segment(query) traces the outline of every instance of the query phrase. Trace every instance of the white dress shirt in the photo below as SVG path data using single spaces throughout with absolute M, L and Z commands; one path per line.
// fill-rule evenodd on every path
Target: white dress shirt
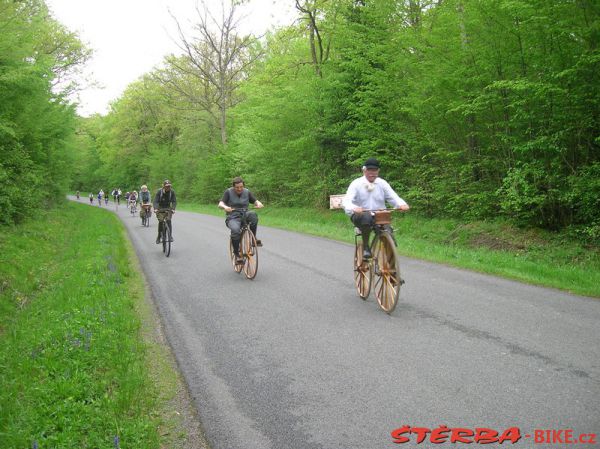
M 352 215 L 354 208 L 359 207 L 370 210 L 386 209 L 386 201 L 396 207 L 408 204 L 404 200 L 397 195 L 388 182 L 381 178 L 376 178 L 374 182 L 370 183 L 364 175 L 351 183 L 342 202 L 346 215 Z

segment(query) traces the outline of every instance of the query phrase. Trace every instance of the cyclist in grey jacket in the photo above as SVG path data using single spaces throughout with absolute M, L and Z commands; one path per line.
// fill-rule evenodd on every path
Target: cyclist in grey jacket
M 226 211 L 227 215 L 226 220 L 226 225 L 231 231 L 231 238 L 235 256 L 238 263 L 240 261 L 239 248 L 241 233 L 241 227 L 242 213 L 240 209 L 248 209 L 250 203 L 254 204 L 255 209 L 264 207 L 245 186 L 243 179 L 240 177 L 235 177 L 232 182 L 232 186 L 225 191 L 221 200 L 217 206 Z M 252 231 L 256 237 L 257 232 L 258 218 L 257 214 L 253 211 L 246 212 L 246 218 Z M 262 242 L 256 239 L 257 246 L 262 246 Z

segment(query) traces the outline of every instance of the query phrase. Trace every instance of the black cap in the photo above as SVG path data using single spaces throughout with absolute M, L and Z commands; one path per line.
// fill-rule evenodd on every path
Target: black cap
M 379 161 L 377 159 L 373 158 L 369 158 L 365 161 L 364 166 L 366 168 L 375 168 L 379 169 L 380 167 Z
M 170 180 L 166 179 L 165 179 L 163 183 L 164 186 L 169 185 L 170 187 L 171 183 Z

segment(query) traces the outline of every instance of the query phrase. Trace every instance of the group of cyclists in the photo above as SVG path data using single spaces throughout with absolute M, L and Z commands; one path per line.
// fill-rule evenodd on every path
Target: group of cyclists
M 342 205 L 354 226 L 360 230 L 363 242 L 363 259 L 372 257 L 368 243 L 371 230 L 374 224 L 374 211 L 386 208 L 386 202 L 392 205 L 396 209 L 405 211 L 409 209 L 408 205 L 393 189 L 387 181 L 379 177 L 380 163 L 376 158 L 368 158 L 362 166 L 362 176 L 352 181 L 348 188 L 343 200 Z M 231 186 L 225 190 L 217 206 L 226 212 L 225 225 L 230 229 L 230 236 L 235 257 L 237 262 L 242 260 L 239 250 L 240 244 L 240 231 L 243 213 L 256 239 L 257 246 L 262 246 L 262 241 L 257 238 L 258 216 L 254 211 L 248 211 L 249 204 L 253 204 L 255 208 L 261 208 L 265 206 L 245 186 L 244 180 L 239 176 L 232 180 Z M 170 180 L 165 179 L 161 188 L 156 193 L 152 202 L 150 193 L 146 185 L 142 185 L 139 193 L 135 191 L 125 193 L 125 199 L 128 205 L 137 205 L 138 200 L 142 207 L 139 214 L 148 214 L 154 208 L 159 223 L 156 244 L 161 244 L 163 222 L 168 222 L 171 233 L 169 240 L 174 242 L 172 234 L 172 219 L 177 203 L 176 195 Z M 100 206 L 103 199 L 108 203 L 108 197 L 101 188 L 97 195 L 98 203 Z M 120 204 L 121 189 L 114 189 L 111 193 L 116 203 Z M 90 193 L 90 203 L 93 204 L 94 194 Z

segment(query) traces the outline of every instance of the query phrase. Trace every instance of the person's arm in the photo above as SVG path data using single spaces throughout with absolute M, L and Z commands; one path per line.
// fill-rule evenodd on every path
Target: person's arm
M 358 213 L 362 212 L 362 208 L 354 204 L 353 202 L 357 193 L 356 188 L 357 183 L 353 181 L 349 186 L 347 191 L 342 201 L 342 205 L 347 215 L 351 215 L 353 213 Z
M 156 210 L 160 209 L 159 208 L 160 191 L 159 189 L 155 195 L 153 203 L 153 208 Z
M 253 204 L 255 208 L 261 208 L 265 206 L 258 200 L 257 200 L 251 192 L 249 192 L 249 193 L 249 202 Z
M 171 190 L 172 195 L 171 198 L 171 211 L 174 212 L 176 208 L 177 202 L 176 195 L 174 190 Z
M 391 204 L 397 209 L 404 210 L 408 210 L 409 208 L 408 204 L 401 198 L 399 196 L 387 182 L 383 182 L 384 193 L 385 195 L 385 200 Z
M 218 205 L 219 208 L 222 209 L 228 213 L 232 212 L 234 210 L 226 204 L 229 202 L 229 190 L 226 190 L 223 195 L 223 196 Z

